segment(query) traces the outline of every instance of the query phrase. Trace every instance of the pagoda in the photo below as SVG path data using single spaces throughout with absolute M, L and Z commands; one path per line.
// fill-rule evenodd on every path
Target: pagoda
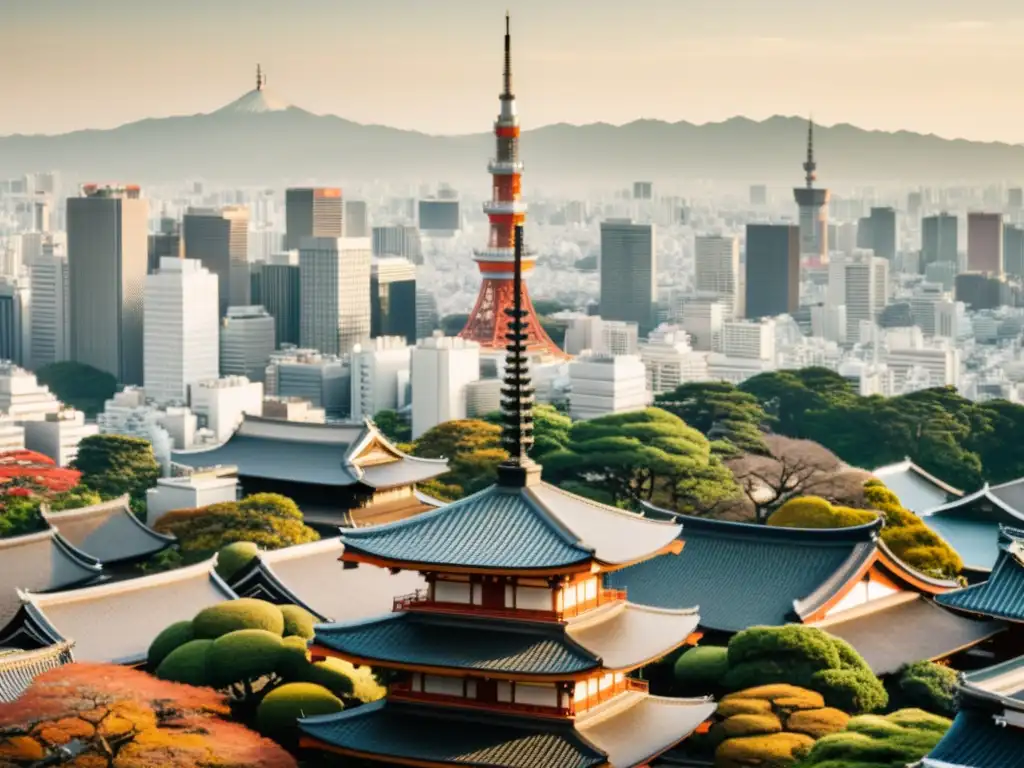
M 483 353 L 504 353 L 506 341 L 505 317 L 514 304 L 512 270 L 514 229 L 525 222 L 526 205 L 521 198 L 521 180 L 523 165 L 519 158 L 519 140 L 520 130 L 512 87 L 509 17 L 506 13 L 506 31 L 504 41 L 504 62 L 503 89 L 500 95 L 500 112 L 494 124 L 496 154 L 487 167 L 492 176 L 492 198 L 482 206 L 490 222 L 488 247 L 475 251 L 475 259 L 483 278 L 477 300 L 465 326 L 458 336 L 479 343 Z M 524 286 L 520 300 L 529 322 L 525 323 L 526 346 L 530 354 L 546 359 L 563 359 L 567 357 L 540 325 L 528 294 Z M 522 261 L 523 274 L 529 273 L 536 263 L 531 251 L 524 251 Z
M 599 504 L 544 483 L 540 467 L 527 456 L 533 441 L 532 396 L 527 358 L 526 310 L 521 299 L 522 227 L 515 227 L 514 301 L 511 307 L 503 395 L 503 440 L 510 457 L 498 467 L 496 483 L 483 491 L 414 518 L 343 533 L 343 562 L 422 573 L 427 588 L 395 599 L 393 612 L 371 620 L 318 625 L 311 647 L 313 657 L 334 657 L 392 672 L 386 698 L 345 712 L 301 719 L 302 746 L 390 765 L 496 768 L 625 768 L 644 765 L 701 726 L 716 708 L 709 699 L 674 699 L 651 696 L 645 683 L 630 674 L 695 639 L 699 617 L 695 609 L 667 610 L 629 603 L 625 591 L 602 588 L 602 575 L 660 555 L 678 555 L 680 525 Z

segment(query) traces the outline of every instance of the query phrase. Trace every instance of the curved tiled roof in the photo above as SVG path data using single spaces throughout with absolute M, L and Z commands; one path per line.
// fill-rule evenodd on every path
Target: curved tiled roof
M 72 643 L 64 642 L 43 648 L 26 651 L 0 649 L 0 703 L 9 703 L 17 700 L 37 676 L 45 672 L 72 662 Z
M 673 611 L 648 607 L 624 601 L 614 601 L 568 621 L 565 631 L 570 638 L 599 659 L 603 668 L 613 670 L 631 670 L 664 656 L 683 644 L 699 625 L 700 617 L 695 609 Z
M 606 576 L 607 586 L 627 589 L 630 601 L 641 604 L 674 609 L 698 606 L 702 627 L 734 633 L 755 625 L 779 625 L 810 615 L 828 602 L 852 577 L 870 565 L 877 554 L 876 540 L 881 526 L 880 520 L 861 526 L 839 529 L 797 529 L 678 516 L 683 525 L 684 552 L 678 557 L 657 557 Z
M 936 601 L 945 606 L 959 611 L 1016 622 L 1024 622 L 1024 531 L 1002 527 L 999 542 L 999 556 L 988 580 L 962 589 L 950 591 L 936 597 Z
M 607 764 L 605 754 L 578 735 L 569 723 L 548 723 L 540 719 L 461 711 L 439 706 L 421 706 L 385 700 L 336 714 L 304 718 L 298 722 L 302 734 L 324 744 L 360 754 L 482 768 L 596 768 Z
M 998 725 L 992 713 L 971 708 L 963 708 L 956 716 L 952 726 L 922 764 L 926 768 L 1024 768 L 1024 729 Z
M 174 537 L 160 534 L 143 524 L 131 511 L 128 496 L 125 496 L 96 505 L 68 511 L 52 512 L 44 508 L 40 511 L 43 517 L 62 537 L 76 548 L 105 565 L 142 559 L 165 549 L 175 541 Z
M 410 665 L 475 671 L 496 674 L 552 676 L 571 675 L 597 669 L 601 660 L 567 638 L 561 624 L 526 623 L 500 619 L 454 617 L 408 611 L 388 614 L 379 618 L 361 622 L 316 626 L 316 644 L 350 658 L 366 659 L 385 665 Z
M 874 469 L 871 474 L 883 481 L 888 488 L 898 496 L 902 506 L 920 515 L 929 509 L 945 504 L 952 497 L 962 497 L 963 492 L 932 475 L 915 464 L 909 459 Z
M 675 523 L 648 519 L 629 512 L 597 504 L 542 483 L 524 488 L 493 486 L 451 504 L 395 523 L 343 532 L 343 539 L 350 552 L 372 556 L 386 561 L 431 566 L 456 566 L 486 569 L 537 570 L 581 565 L 591 561 L 616 565 L 650 556 L 672 543 L 681 528 Z

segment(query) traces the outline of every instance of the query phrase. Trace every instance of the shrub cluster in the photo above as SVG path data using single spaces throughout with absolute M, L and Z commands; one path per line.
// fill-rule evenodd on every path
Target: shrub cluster
M 929 753 L 936 746 L 951 724 L 950 720 L 918 709 L 902 709 L 887 715 L 864 715 L 850 719 L 844 730 L 823 737 L 814 744 L 800 768 L 886 768 L 915 764 Z
M 822 498 L 813 496 L 805 496 L 789 500 L 770 516 L 767 524 L 775 526 L 797 528 L 833 528 L 854 527 L 870 523 L 877 519 L 877 515 L 871 511 L 851 508 L 834 505 Z

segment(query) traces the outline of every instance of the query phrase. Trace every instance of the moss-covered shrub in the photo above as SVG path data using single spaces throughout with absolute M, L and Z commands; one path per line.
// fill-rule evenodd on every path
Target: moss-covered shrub
M 207 658 L 208 651 L 213 644 L 212 640 L 197 639 L 185 643 L 172 651 L 164 658 L 155 671 L 155 676 L 163 680 L 198 686 L 209 686 L 210 682 Z
M 282 650 L 282 637 L 269 631 L 258 629 L 244 629 L 226 634 L 215 640 L 207 651 L 208 672 L 214 687 L 226 687 L 236 683 L 255 680 L 273 673 L 279 664 Z
M 763 714 L 772 712 L 772 704 L 770 700 L 761 699 L 734 698 L 728 697 L 720 702 L 716 710 L 716 715 L 723 718 L 728 718 L 735 715 L 746 714 Z M 738 696 L 738 694 L 733 694 L 733 696 Z
M 763 700 L 772 705 L 776 705 L 791 710 L 799 710 L 820 708 L 825 706 L 824 697 L 819 693 L 796 686 L 784 683 L 775 683 L 742 690 L 723 697 L 722 703 L 737 701 Z
M 191 620 L 175 622 L 167 627 L 154 639 L 149 648 L 147 655 L 148 666 L 153 669 L 159 666 L 166 656 L 182 645 L 195 639 L 194 629 Z
M 796 765 L 798 760 L 809 751 L 814 744 L 814 739 L 806 735 L 793 733 L 776 733 L 771 734 L 730 739 L 721 743 L 715 751 L 715 768 L 748 768 L 752 766 L 771 766 L 771 768 L 783 768 Z
M 728 669 L 728 648 L 719 646 L 700 646 L 688 649 L 679 656 L 675 663 L 673 672 L 676 683 L 683 692 L 689 694 L 708 693 L 719 687 Z
M 268 694 L 259 705 L 257 712 L 257 726 L 263 734 L 280 738 L 294 732 L 298 718 L 340 712 L 343 708 L 343 702 L 324 687 L 310 683 L 290 683 L 281 686 Z
M 306 673 L 310 663 L 310 656 L 306 639 L 296 636 L 283 637 L 275 672 L 287 681 L 300 681 Z
M 738 714 L 724 720 L 722 724 L 722 732 L 726 738 L 739 737 L 780 732 L 784 729 L 782 723 L 777 715 L 769 713 L 761 714 Z
M 315 617 L 304 608 L 294 605 L 282 605 L 280 609 L 284 619 L 284 628 L 283 633 L 285 637 L 297 636 L 310 641 L 314 635 Z
M 202 610 L 193 619 L 195 637 L 205 639 L 216 639 L 230 632 L 248 629 L 258 629 L 270 632 L 280 637 L 284 631 L 284 618 L 280 608 L 266 601 L 248 598 L 241 598 L 236 600 L 223 602 Z
M 844 729 L 850 719 L 848 714 L 836 708 L 827 707 L 819 709 L 804 711 L 798 711 L 791 714 L 786 723 L 787 730 L 807 735 L 817 739 L 829 734 L 838 732 Z
M 889 687 L 890 699 L 894 707 L 903 708 L 915 708 L 946 717 L 952 717 L 955 713 L 955 693 L 957 681 L 957 673 L 949 667 L 926 661 L 922 661 L 905 666 L 891 681 Z
M 223 580 L 230 580 L 259 555 L 259 547 L 253 542 L 234 542 L 223 547 L 217 552 L 216 572 Z
M 814 744 L 801 768 L 889 768 L 914 764 L 929 753 L 934 748 L 950 725 L 950 721 L 922 711 L 910 709 L 898 711 L 886 716 L 863 716 L 852 718 L 844 731 L 823 737 Z
M 352 677 L 353 667 L 339 659 L 330 658 L 310 665 L 307 669 L 305 675 L 305 681 L 319 685 L 330 691 L 335 695 L 341 697 L 349 697 L 353 695 L 355 687 Z
M 835 528 L 852 527 L 870 523 L 877 519 L 877 515 L 870 511 L 832 505 L 826 500 L 819 497 L 805 496 L 789 500 L 771 515 L 768 520 L 768 525 L 797 528 Z

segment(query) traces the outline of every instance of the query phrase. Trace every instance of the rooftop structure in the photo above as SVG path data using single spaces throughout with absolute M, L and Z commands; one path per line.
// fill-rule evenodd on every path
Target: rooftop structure
M 369 422 L 340 424 L 283 421 L 246 415 L 239 427 L 225 443 L 212 449 L 173 452 L 172 463 L 183 469 L 199 470 L 234 466 L 244 493 L 275 492 L 293 498 L 303 508 L 307 522 L 337 526 L 347 518 L 360 525 L 374 522 L 375 515 L 411 515 L 425 509 L 414 493 L 414 485 L 447 472 L 447 461 L 412 457 L 400 451 Z
M 805 265 L 818 266 L 827 263 L 829 251 L 828 236 L 828 205 L 830 194 L 828 189 L 815 188 L 816 174 L 816 164 L 814 156 L 813 131 L 814 127 L 813 120 L 808 122 L 807 157 L 803 165 L 805 173 L 805 186 L 794 188 L 794 197 L 799 207 L 800 247 L 801 258 Z
M 917 514 L 921 514 L 963 496 L 962 492 L 925 471 L 908 458 L 903 461 L 873 469 L 872 474 L 883 482 L 897 496 L 904 507 Z
M 73 660 L 71 650 L 73 643 L 65 642 L 51 646 L 28 651 L 16 650 L 0 650 L 0 704 L 15 702 L 28 688 L 34 679 L 43 673 L 69 663 Z
M 1000 526 L 999 531 L 998 556 L 987 581 L 940 595 L 935 599 L 942 605 L 964 614 L 1002 620 L 1018 624 L 1024 624 L 1024 530 Z
M 371 620 L 317 625 L 311 653 L 392 669 L 395 675 L 385 700 L 344 713 L 300 719 L 301 745 L 385 764 L 511 766 L 642 766 L 686 737 L 714 712 L 715 705 L 706 699 L 666 699 L 648 695 L 646 684 L 627 675 L 688 642 L 699 621 L 695 609 L 663 610 L 629 603 L 624 592 L 601 588 L 600 575 L 666 552 L 678 554 L 680 526 L 589 501 L 542 482 L 541 468 L 527 456 L 533 441 L 533 392 L 527 355 L 530 340 L 523 323 L 530 314 L 522 302 L 522 228 L 516 225 L 513 289 L 502 400 L 502 442 L 510 457 L 498 467 L 496 483 L 481 492 L 405 521 L 344 532 L 342 561 L 422 574 L 427 588 L 396 599 L 393 612 Z
M 493 199 L 483 205 L 490 222 L 490 233 L 487 247 L 476 252 L 475 259 L 483 277 L 476 303 L 460 336 L 465 339 L 477 342 L 485 353 L 504 354 L 506 311 L 511 308 L 514 299 L 512 287 L 515 227 L 524 225 L 527 207 L 521 198 L 521 178 L 523 166 L 519 156 L 519 140 L 520 130 L 512 87 L 510 30 L 505 25 L 503 90 L 500 96 L 500 113 L 494 124 L 497 148 L 495 157 L 489 164 L 488 169 L 492 176 Z M 525 288 L 521 299 L 528 314 L 526 325 L 529 350 L 542 356 L 561 359 L 566 356 L 542 328 Z M 527 274 L 534 268 L 535 258 L 531 252 L 524 252 L 523 273 Z

